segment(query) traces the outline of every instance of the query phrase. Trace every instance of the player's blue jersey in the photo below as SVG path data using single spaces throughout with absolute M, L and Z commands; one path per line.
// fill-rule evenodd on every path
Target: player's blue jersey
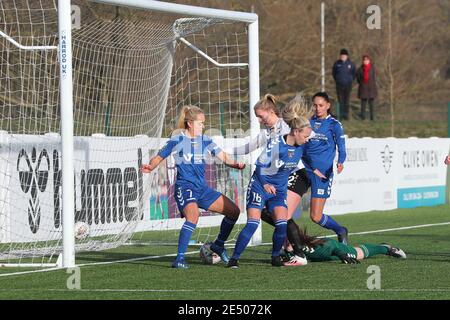
M 217 156 L 222 150 L 214 143 L 210 137 L 203 135 L 193 138 L 187 137 L 184 132 L 171 138 L 157 154 L 163 158 L 167 158 L 170 154 L 174 154 L 174 158 L 177 170 L 177 184 L 189 183 L 198 187 L 206 185 L 205 176 L 205 166 L 207 163 L 211 163 L 211 156 Z
M 315 134 L 305 145 L 304 152 L 302 159 L 307 170 L 313 171 L 317 169 L 327 176 L 333 171 L 333 163 L 336 153 L 336 145 L 338 148 L 338 163 L 344 163 L 346 156 L 344 131 L 340 122 L 331 116 L 329 115 L 324 119 L 319 119 L 315 116 L 312 117 L 310 121 L 311 127 Z
M 273 185 L 277 191 L 286 192 L 287 188 L 288 178 L 290 174 L 298 169 L 298 164 L 303 154 L 303 146 L 296 146 L 288 145 L 285 140 L 285 136 L 280 135 L 275 137 L 270 138 L 265 149 L 262 152 L 257 160 L 255 174 L 262 185 L 267 184 Z

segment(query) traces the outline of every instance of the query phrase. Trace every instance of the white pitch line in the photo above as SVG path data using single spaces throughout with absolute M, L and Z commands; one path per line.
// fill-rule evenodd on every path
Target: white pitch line
M 112 292 L 128 292 L 132 293 L 167 292 L 171 293 L 176 292 L 253 292 L 328 292 L 450 292 L 450 288 L 434 288 L 430 289 L 426 288 L 420 289 L 404 289 L 400 288 L 394 289 L 377 289 L 373 290 L 365 289 L 355 289 L 311 288 L 299 288 L 297 289 L 0 289 L 0 292 L 9 292 L 13 291 L 22 292 L 38 291 L 41 292 L 45 291 L 50 292 L 69 292 L 73 293 L 96 292 L 101 292 L 105 293 Z
M 361 232 L 353 233 L 349 233 L 349 235 L 358 235 L 378 233 L 394 231 L 413 229 L 438 226 L 450 225 L 450 222 L 443 222 L 445 223 L 430 224 L 402 227 L 386 229 L 376 230 Z M 77 267 L 104 265 L 137 261 L 156 259 L 167 257 L 176 256 L 176 254 L 167 254 L 169 255 L 155 256 L 150 256 L 130 259 L 111 261 L 93 263 L 89 263 L 77 265 Z M 66 268 L 50 268 L 48 269 L 38 270 L 19 272 L 14 273 L 0 274 L 0 277 L 14 276 L 28 274 L 46 272 L 56 271 L 61 270 Z M 187 252 L 186 255 L 190 254 L 194 254 L 200 252 L 197 250 L 195 251 Z M 260 245 L 270 245 L 273 243 L 263 243 Z M 328 237 L 334 237 L 337 235 L 331 235 Z
M 386 229 L 377 230 L 361 232 L 349 233 L 349 237 L 351 235 L 359 235 L 370 234 L 387 232 L 404 230 L 413 229 L 423 228 L 428 227 L 439 226 L 450 225 L 450 222 L 444 222 L 446 223 L 429 224 L 413 226 L 406 227 L 402 227 Z M 334 237 L 338 236 L 335 233 L 334 235 L 324 236 L 318 237 L 320 238 L 330 237 Z M 270 245 L 273 243 L 264 243 L 260 245 Z
M 18 272 L 2 274 L 0 272 L 0 277 L 14 276 L 28 274 L 36 273 L 40 273 L 62 270 L 66 268 L 59 267 L 55 267 L 53 268 L 43 269 L 28 271 Z

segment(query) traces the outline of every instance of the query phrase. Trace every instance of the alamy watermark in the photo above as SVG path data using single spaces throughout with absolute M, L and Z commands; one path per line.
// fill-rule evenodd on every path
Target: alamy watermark
M 72 268 L 68 268 L 66 271 L 67 274 L 71 274 L 70 275 L 67 279 L 66 284 L 67 289 L 72 290 L 80 290 L 81 288 L 81 270 L 79 267 L 76 267 Z
M 377 30 L 381 29 L 381 8 L 377 5 L 371 5 L 367 7 L 366 12 L 369 16 L 366 21 L 367 28 L 370 30 Z
M 371 274 L 370 275 L 367 280 L 367 288 L 370 290 L 380 290 L 381 288 L 381 270 L 379 266 L 375 265 L 369 265 L 367 269 L 367 274 Z
M 72 29 L 76 29 L 77 30 L 81 28 L 81 10 L 79 6 L 75 5 L 71 5 L 71 13 L 72 25 Z

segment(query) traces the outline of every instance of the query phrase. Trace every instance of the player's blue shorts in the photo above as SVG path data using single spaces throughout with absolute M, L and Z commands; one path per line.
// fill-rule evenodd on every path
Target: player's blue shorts
M 277 192 L 275 195 L 267 193 L 259 181 L 255 176 L 252 176 L 249 184 L 247 190 L 247 199 L 246 207 L 247 209 L 252 208 L 260 209 L 261 210 L 266 207 L 268 211 L 272 214 L 275 207 L 279 206 L 287 208 L 287 189 L 283 192 Z
M 310 182 L 311 188 L 311 198 L 325 198 L 325 199 L 329 198 L 331 194 L 331 190 L 333 179 L 333 173 L 331 168 L 331 171 L 324 173 L 324 175 L 328 177 L 327 179 L 323 179 L 319 177 L 311 171 L 307 170 L 307 175 Z
M 189 203 L 196 202 L 199 208 L 206 210 L 223 194 L 205 185 L 200 187 L 193 184 L 184 182 L 179 184 L 178 181 L 175 185 L 175 198 L 177 205 L 182 217 L 184 217 L 183 210 Z

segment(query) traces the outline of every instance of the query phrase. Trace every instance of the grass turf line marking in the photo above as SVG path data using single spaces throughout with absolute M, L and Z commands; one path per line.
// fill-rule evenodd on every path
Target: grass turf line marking
M 439 226 L 450 225 L 450 222 L 445 222 L 443 223 L 429 224 L 413 226 L 386 229 L 367 231 L 363 232 L 349 233 L 349 235 L 358 235 L 378 233 L 404 230 L 421 228 Z M 176 254 L 167 254 L 169 255 L 156 256 L 152 256 L 136 258 L 120 260 L 92 263 L 88 263 L 77 265 L 77 267 L 104 265 L 137 261 L 156 259 L 164 257 L 176 256 Z M 51 269 L 38 270 L 19 272 L 14 273 L 0 274 L 0 277 L 14 276 L 35 273 L 55 271 L 61 270 L 66 268 L 49 268 Z M 188 252 L 185 254 L 194 254 L 199 252 L 198 249 L 197 251 Z M 271 243 L 263 243 L 259 245 L 271 245 Z M 336 237 L 336 235 L 331 235 L 327 237 Z
M 22 292 L 38 291 L 57 292 L 85 293 L 88 292 L 121 293 L 125 292 L 136 293 L 163 292 L 221 292 L 294 292 L 292 293 L 299 292 L 391 292 L 395 293 L 400 292 L 450 292 L 450 288 L 437 288 L 429 289 L 425 288 L 421 289 L 404 289 L 400 288 L 396 289 L 377 289 L 373 290 L 365 289 L 343 289 L 309 288 L 287 289 L 110 289 L 106 288 L 106 289 L 33 289 L 0 289 L 0 292 L 9 292 L 13 291 Z
M 348 234 L 349 236 L 354 235 L 359 235 L 370 234 L 387 232 L 394 231 L 398 231 L 411 229 L 415 229 L 429 227 L 439 226 L 450 225 L 450 222 L 443 222 L 445 223 L 429 224 L 413 226 L 385 229 L 377 230 L 360 232 L 350 233 Z M 320 238 L 337 237 L 336 233 L 335 235 L 322 236 L 318 238 Z M 273 243 L 263 243 L 260 245 L 270 245 Z

